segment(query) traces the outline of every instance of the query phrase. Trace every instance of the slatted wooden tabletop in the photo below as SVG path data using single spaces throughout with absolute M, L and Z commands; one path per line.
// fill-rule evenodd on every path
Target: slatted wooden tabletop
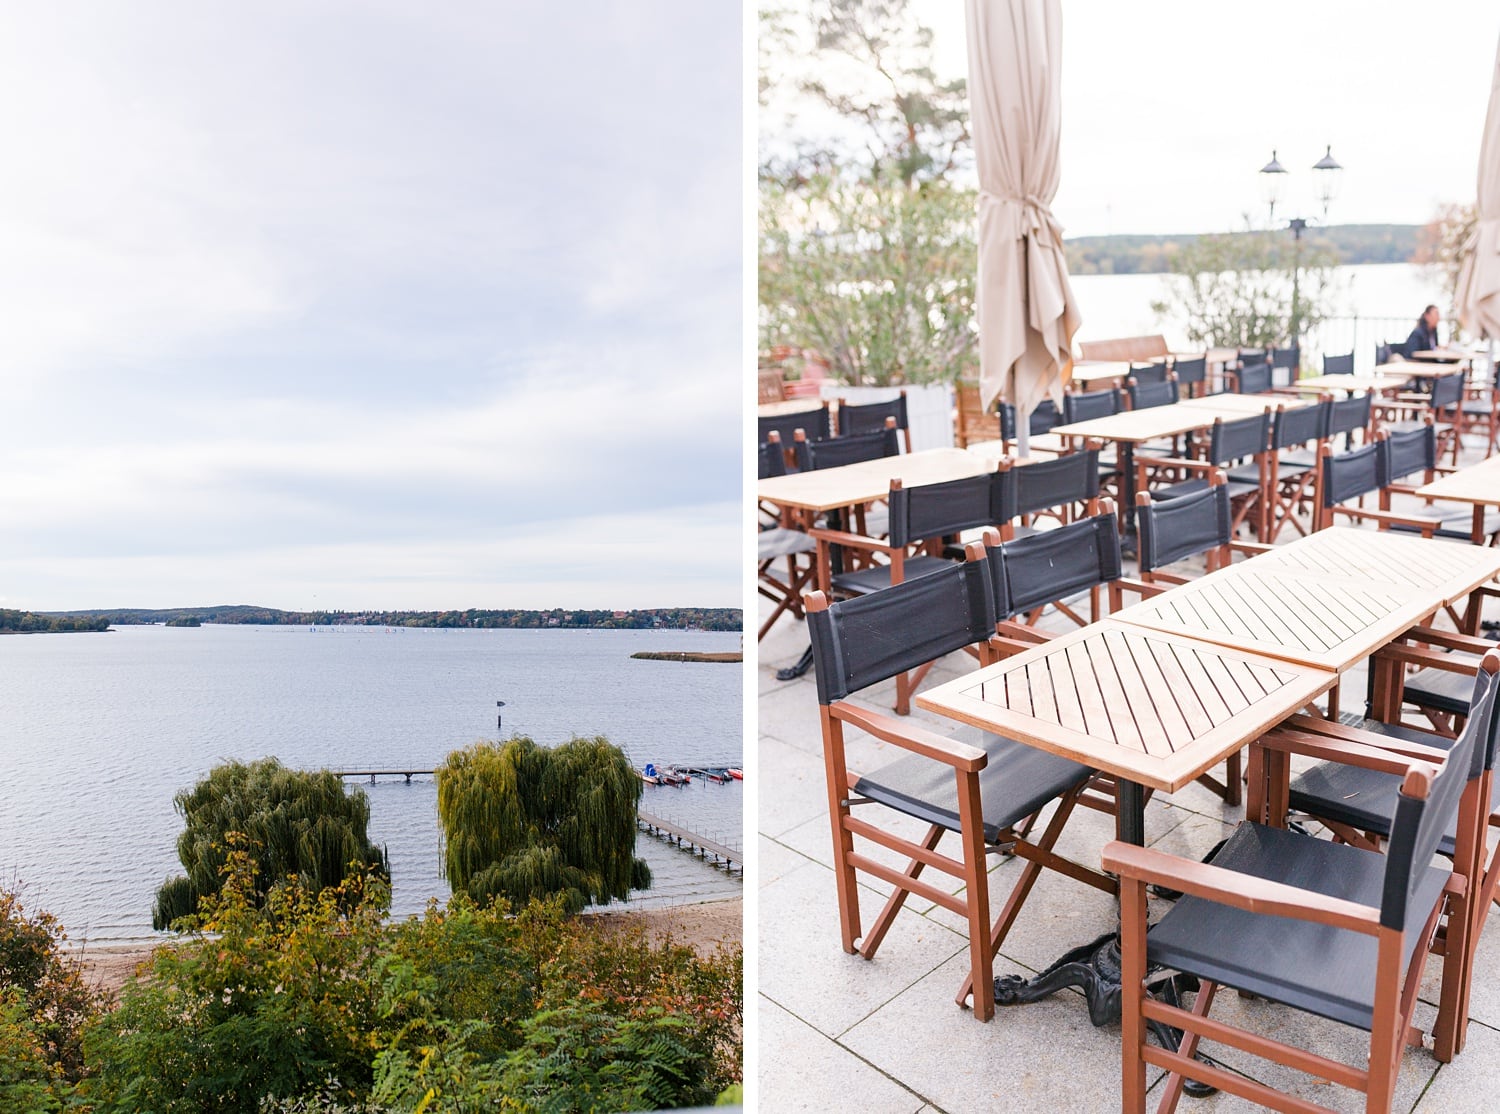
M 1416 494 L 1420 496 L 1469 503 L 1479 505 L 1500 506 L 1500 456 L 1495 456 L 1440 478 L 1417 489 Z
M 1106 619 L 915 697 L 917 705 L 1160 790 L 1175 791 L 1333 686 L 1334 672 Z
M 1441 604 L 1453 603 L 1500 572 L 1500 550 L 1452 541 L 1430 540 L 1398 532 L 1339 527 L 1334 527 L 1313 533 L 1253 558 L 1246 566 L 1278 565 L 1327 575 L 1364 578 L 1393 585 L 1415 587 L 1432 593 L 1432 598 Z
M 1243 564 L 1231 566 L 1114 613 L 1114 619 L 1342 672 L 1412 626 L 1431 616 L 1443 603 L 1431 589 L 1370 580 L 1313 573 L 1286 565 L 1264 564 L 1257 558 Z
M 1297 380 L 1291 385 L 1300 390 L 1343 390 L 1350 394 L 1358 392 L 1381 392 L 1399 389 L 1409 381 L 1413 372 L 1402 374 L 1377 374 L 1373 375 L 1337 374 L 1316 375 Z
M 1174 404 L 1131 411 L 1054 427 L 1051 432 L 1059 436 L 1085 437 L 1108 441 L 1140 443 L 1163 437 L 1175 436 L 1212 425 L 1215 416 L 1212 410 L 1179 402 Z
M 758 416 L 778 416 L 806 412 L 812 412 L 821 409 L 821 402 L 815 398 L 795 398 L 772 402 L 759 404 L 757 410 Z
M 899 478 L 906 487 L 967 477 L 994 470 L 998 459 L 955 448 L 926 450 L 845 466 L 764 479 L 757 482 L 757 498 L 788 508 L 820 512 L 871 502 L 888 495 L 891 480 Z

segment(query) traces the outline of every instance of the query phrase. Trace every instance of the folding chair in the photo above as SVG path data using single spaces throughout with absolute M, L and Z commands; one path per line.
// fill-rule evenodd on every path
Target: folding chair
M 998 534 L 985 540 L 991 551 L 991 566 L 1005 571 L 996 573 L 997 607 L 1001 607 L 1004 621 L 1019 613 L 1026 615 L 1024 636 L 1034 641 L 1041 636 L 1032 626 L 1048 604 L 1081 626 L 1103 617 L 1107 591 L 1109 611 L 1118 609 L 1123 568 L 1117 520 L 1111 500 L 1100 500 L 1096 514 L 1067 525 L 1002 542 Z M 1085 620 L 1072 606 L 1074 599 L 1086 592 L 1089 598 L 1089 620 Z M 1002 622 L 999 634 L 1017 633 Z
M 1386 476 L 1381 498 L 1381 508 L 1388 511 L 1392 494 L 1414 495 L 1418 486 L 1432 481 L 1439 472 L 1450 472 L 1454 469 L 1438 466 L 1438 434 L 1430 418 L 1423 423 L 1386 431 Z M 1473 541 L 1474 514 L 1471 507 L 1439 504 L 1427 499 L 1424 513 L 1439 518 L 1439 524 L 1432 536 L 1445 539 L 1464 541 Z M 1493 545 L 1500 537 L 1500 511 L 1486 511 L 1481 518 L 1481 529 Z M 1417 484 L 1403 484 L 1398 481 L 1416 476 Z M 1396 523 L 1392 529 L 1408 531 L 1414 528 Z
M 1292 753 L 1373 768 L 1401 778 L 1385 855 L 1245 820 L 1210 863 L 1186 861 L 1154 849 L 1114 841 L 1103 850 L 1104 867 L 1120 875 L 1122 906 L 1122 1110 L 1144 1112 L 1147 1063 L 1168 1071 L 1160 1109 L 1174 1111 L 1185 1079 L 1194 1079 L 1260 1105 L 1283 1110 L 1323 1110 L 1193 1056 L 1204 1038 L 1365 1093 L 1367 1111 L 1389 1111 L 1427 955 L 1447 912 L 1443 1002 L 1460 1001 L 1473 916 L 1465 892 L 1489 777 L 1478 754 L 1492 733 L 1498 652 L 1487 657 L 1476 691 L 1470 727 L 1438 766 L 1358 742 L 1280 729 L 1262 740 L 1266 763 Z M 1228 987 L 1369 1032 L 1368 1059 L 1352 1066 L 1209 1017 L 1219 987 Z M 1148 999 L 1144 993 L 1148 963 L 1200 980 L 1192 1010 Z M 1146 923 L 1146 884 L 1165 886 L 1184 894 L 1148 933 Z M 1462 851 L 1453 871 L 1430 865 L 1442 836 L 1456 822 Z M 1146 1044 L 1146 1026 L 1151 1020 L 1183 1030 L 1184 1038 L 1175 1052 Z
M 1169 373 L 1164 381 L 1156 383 L 1145 383 L 1137 381 L 1134 377 L 1128 378 L 1126 388 L 1131 410 L 1138 410 L 1176 403 L 1180 398 L 1177 380 Z
M 1145 385 L 1160 384 L 1167 381 L 1169 370 L 1167 363 L 1158 361 L 1147 365 L 1132 366 L 1129 377 L 1133 379 L 1138 384 Z
M 1278 378 L 1274 373 L 1278 371 L 1286 371 L 1285 382 L 1275 385 L 1288 386 L 1299 377 L 1300 369 L 1300 345 L 1295 344 L 1285 348 L 1271 348 L 1269 355 L 1269 361 L 1273 370 L 1273 380 Z
M 996 525 L 1000 521 L 996 472 L 939 483 L 906 487 L 897 479 L 890 484 L 888 537 L 884 540 L 833 529 L 813 528 L 809 532 L 817 544 L 818 589 L 835 598 L 867 596 L 900 583 L 936 574 L 961 560 L 964 552 L 949 549 L 962 532 Z M 909 713 L 911 695 L 928 669 L 925 665 L 916 671 L 896 673 L 895 711 L 902 716 Z M 834 575 L 831 570 L 831 552 L 836 545 L 844 552 L 859 552 L 884 561 Z
M 1035 516 L 1045 514 L 1064 524 L 1074 521 L 1080 512 L 1086 516 L 1097 513 L 1100 485 L 1099 451 L 1096 443 L 1090 441 L 1083 449 L 1048 460 L 1039 460 L 1019 465 L 1007 456 L 998 465 L 998 515 L 996 520 L 1004 540 L 1036 532 L 1031 522 Z
M 1037 437 L 1048 432 L 1063 421 L 1062 413 L 1051 399 L 1043 399 L 1030 414 L 1028 421 L 1028 429 L 1032 437 Z M 1016 411 L 1013 404 L 1003 401 L 998 404 L 998 413 L 1000 418 L 1002 449 L 1006 454 L 1010 453 L 1017 439 L 1017 430 Z
M 838 411 L 837 424 L 839 436 L 844 437 L 861 434 L 877 433 L 884 429 L 888 418 L 894 420 L 896 429 L 901 432 L 905 451 L 910 453 L 912 449 L 908 415 L 906 391 L 902 388 L 897 396 L 888 400 L 863 404 L 853 404 L 841 397 L 838 401 Z
M 795 459 L 790 455 L 799 430 L 806 439 L 814 441 L 826 440 L 832 436 L 832 427 L 827 401 L 813 408 L 788 414 L 764 415 L 758 416 L 758 430 L 759 444 L 766 445 L 770 433 L 775 432 L 788 456 L 788 467 L 795 466 Z
M 1318 473 L 1315 482 L 1315 506 L 1314 531 L 1333 525 L 1336 515 L 1375 522 L 1382 528 L 1407 527 L 1430 539 L 1442 523 L 1439 519 L 1397 515 L 1388 510 L 1369 508 L 1351 502 L 1372 495 L 1380 496 L 1387 483 L 1389 461 L 1385 446 L 1388 435 L 1382 429 L 1370 443 L 1342 453 L 1334 453 L 1326 442 L 1319 447 Z
M 1172 372 L 1176 377 L 1180 387 L 1190 398 L 1207 393 L 1207 358 L 1205 356 L 1188 359 L 1176 359 L 1172 365 Z
M 1232 391 L 1241 394 L 1261 394 L 1270 392 L 1273 386 L 1273 366 L 1268 362 L 1242 364 L 1239 369 L 1229 373 Z
M 1461 372 L 1432 376 L 1426 391 L 1403 393 L 1392 399 L 1381 399 L 1376 404 L 1376 417 L 1390 433 L 1414 430 L 1430 420 L 1434 424 L 1440 453 L 1445 449 L 1451 453 L 1451 464 L 1457 465 L 1463 414 L 1461 408 L 1465 390 L 1465 374 Z
M 1228 480 L 1228 494 L 1235 511 L 1232 527 L 1236 530 L 1256 511 L 1254 522 L 1257 540 L 1264 541 L 1267 533 L 1265 501 L 1262 497 L 1267 484 L 1270 423 L 1270 414 L 1263 413 L 1227 422 L 1216 418 L 1211 428 L 1203 459 L 1194 460 L 1137 455 L 1137 491 L 1148 493 L 1152 499 L 1169 499 L 1201 490 L 1207 486 L 1207 475 L 1216 469 L 1222 469 L 1247 459 L 1253 462 Z M 1148 483 L 1152 470 L 1161 473 L 1186 473 L 1195 477 L 1152 489 Z
M 757 534 L 758 593 L 775 604 L 771 613 L 758 629 L 757 641 L 762 640 L 782 615 L 788 613 L 799 619 L 803 617 L 801 595 L 808 587 L 816 570 L 815 560 L 816 542 L 804 531 L 772 523 L 763 525 Z M 784 455 L 778 432 L 770 430 L 767 442 L 759 448 L 758 476 L 762 479 L 786 474 Z M 786 563 L 784 574 L 775 566 L 783 559 Z
M 1311 500 L 1316 473 L 1316 447 L 1329 436 L 1333 402 L 1326 397 L 1312 406 L 1278 407 L 1272 421 L 1271 445 L 1262 497 L 1266 505 L 1266 543 L 1274 543 L 1283 527 L 1289 524 L 1301 535 L 1309 533 L 1298 517 Z M 1254 480 L 1250 467 L 1231 469 L 1231 477 L 1242 482 Z
M 994 629 L 993 603 L 981 544 L 975 543 L 967 561 L 871 595 L 832 604 L 819 592 L 805 600 L 816 671 L 843 950 L 872 959 L 909 894 L 915 894 L 963 917 L 968 925 L 970 964 L 955 1001 L 962 1005 L 972 994 L 974 1017 L 986 1022 L 993 1017 L 993 959 L 1044 866 L 1113 894 L 1115 881 L 1097 870 L 1059 857 L 1052 849 L 1093 770 L 994 734 L 979 735 L 974 742 L 961 741 L 860 707 L 850 699 L 861 691 L 952 652 L 985 640 Z M 847 762 L 846 726 L 894 746 L 904 756 L 861 776 L 851 776 Z M 1016 884 L 992 925 L 985 855 L 1006 851 L 1026 860 Z M 888 882 L 895 889 L 867 933 L 861 925 L 857 871 Z M 908 839 L 881 824 L 882 810 L 856 818 L 853 809 L 873 802 L 928 825 L 921 840 Z M 909 861 L 903 870 L 889 866 L 857 850 L 856 837 L 897 852 Z M 1017 829 L 1055 799 L 1059 804 L 1041 837 L 1033 841 Z M 964 886 L 960 894 L 921 878 L 927 867 Z M 959 836 L 958 855 L 939 853 L 938 843 L 948 831 Z
M 809 439 L 801 428 L 795 431 L 793 444 L 796 463 L 800 471 L 809 471 L 858 463 L 898 455 L 900 451 L 900 441 L 894 419 L 887 418 L 884 427 L 876 432 L 822 440 Z
M 1355 356 L 1353 351 L 1342 355 L 1323 355 L 1323 375 L 1342 374 L 1354 374 Z M 1379 354 L 1377 352 L 1377 366 L 1385 361 L 1378 358 Z

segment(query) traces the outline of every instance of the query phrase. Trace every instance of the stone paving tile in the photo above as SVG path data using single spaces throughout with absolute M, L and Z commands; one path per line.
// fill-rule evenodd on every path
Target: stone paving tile
M 827 1035 L 835 1037 L 931 971 L 968 948 L 965 937 L 914 913 L 897 917 L 873 961 L 841 951 L 837 899 L 833 872 L 820 867 L 792 872 L 759 892 L 759 992 Z M 878 911 L 883 898 L 862 887 L 861 904 L 866 926 Z
M 782 834 L 781 842 L 832 870 L 834 861 L 832 830 L 825 811 L 822 815 Z M 926 836 L 928 824 L 877 805 L 865 805 L 855 813 L 899 837 L 918 842 Z M 898 870 L 905 870 L 909 860 L 899 853 L 874 842 L 856 836 L 855 845 L 860 854 Z M 884 896 L 895 888 L 883 879 L 861 872 L 860 884 Z M 909 908 L 923 914 L 934 907 L 932 901 L 912 894 L 908 898 Z M 930 868 L 921 875 L 923 880 L 948 888 L 949 876 Z M 959 851 L 956 838 L 946 835 L 938 847 L 938 851 L 956 855 Z M 963 887 L 957 885 L 952 888 L 954 892 Z
M 1500 1063 L 1500 1030 L 1486 1026 L 1471 1024 L 1464 1050 L 1451 1063 L 1439 1066 L 1432 1083 L 1422 1095 L 1415 1108 L 1416 1114 L 1489 1114 L 1500 1105 L 1500 1079 L 1497 1075 L 1497 1067 Z
M 759 1000 L 760 1060 L 765 1067 L 758 1075 L 758 1109 L 769 1112 L 828 1114 L 908 1114 L 925 1108 L 924 1100 L 781 1008 L 764 998 Z
M 758 837 L 758 853 L 755 870 L 757 887 L 761 889 L 778 881 L 795 870 L 812 868 L 817 865 L 805 856 L 790 849 L 768 836 L 762 835 Z
M 764 737 L 759 741 L 758 768 L 761 780 L 760 788 L 761 808 L 757 827 L 761 833 L 775 838 L 812 819 L 822 819 L 826 827 L 827 805 L 826 776 L 822 760 L 776 739 Z
M 843 1042 L 875 1066 L 895 1076 L 944 1111 L 1004 1111 L 1008 1113 L 1119 1110 L 1119 1025 L 1096 1029 L 1090 1024 L 1082 997 L 1069 991 L 1030 1005 L 998 1010 L 991 1023 L 979 1023 L 969 1010 L 956 1007 L 951 999 L 966 969 L 966 958 L 960 956 L 925 978 L 845 1034 Z M 1003 961 L 997 964 L 997 973 L 1027 973 Z

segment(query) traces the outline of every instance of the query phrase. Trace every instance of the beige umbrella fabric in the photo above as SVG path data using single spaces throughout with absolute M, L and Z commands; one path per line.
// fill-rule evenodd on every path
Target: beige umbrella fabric
M 977 313 L 980 334 L 981 394 L 987 407 L 1002 395 L 1017 406 L 1017 432 L 1024 450 L 1030 414 L 1046 396 L 1058 401 L 1072 370 L 1071 341 L 1081 322 L 1066 272 L 1061 230 L 1049 209 L 1059 185 L 1061 0 L 966 0 L 971 121 L 980 187 Z
M 1457 283 L 1457 312 L 1465 328 L 1477 336 L 1500 339 L 1500 47 L 1498 49 L 1481 148 L 1478 172 L 1477 223 L 1474 233 L 1467 244 Z

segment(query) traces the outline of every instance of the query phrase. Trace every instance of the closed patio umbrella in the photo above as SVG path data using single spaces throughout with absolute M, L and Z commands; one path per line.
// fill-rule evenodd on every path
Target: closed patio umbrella
M 981 397 L 987 408 L 1002 396 L 1016 405 L 1018 448 L 1027 452 L 1030 413 L 1049 394 L 1057 402 L 1072 369 L 1071 341 L 1081 322 L 1067 277 L 1060 229 L 1049 208 L 1059 185 L 1061 0 L 966 0 L 971 122 L 980 188 L 977 311 L 979 331 Z
M 1477 188 L 1477 226 L 1467 245 L 1457 284 L 1457 309 L 1459 317 L 1466 328 L 1493 341 L 1500 338 L 1500 48 L 1497 55 L 1480 154 Z

